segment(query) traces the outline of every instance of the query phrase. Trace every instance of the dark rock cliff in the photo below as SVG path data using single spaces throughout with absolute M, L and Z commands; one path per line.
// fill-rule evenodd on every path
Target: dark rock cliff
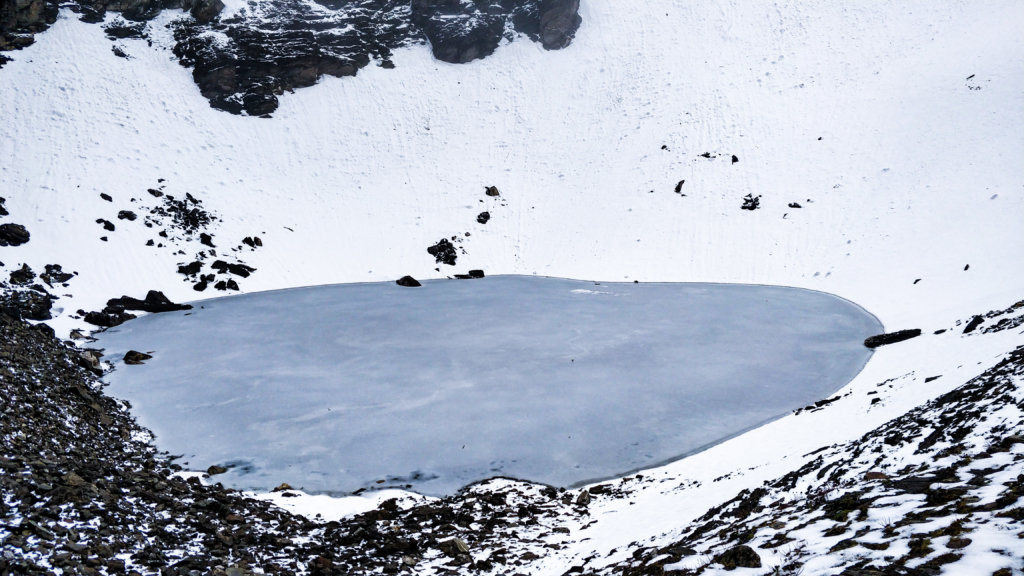
M 238 114 L 265 116 L 278 108 L 278 98 L 286 92 L 315 84 L 322 76 L 352 76 L 373 61 L 392 69 L 391 51 L 399 47 L 428 42 L 436 59 L 451 63 L 465 63 L 491 55 L 503 41 L 523 35 L 551 50 L 568 47 L 581 23 L 578 0 L 316 0 L 316 5 L 298 0 L 271 0 L 222 18 L 223 0 L 79 0 L 71 7 L 86 22 L 103 22 L 108 12 L 117 12 L 132 25 L 119 19 L 104 26 L 111 39 L 147 37 L 147 22 L 166 9 L 182 9 L 191 15 L 174 22 L 174 52 L 184 66 L 193 68 L 193 78 L 212 107 Z M 52 0 L 0 0 L 0 51 L 21 48 L 32 43 L 32 36 L 56 20 L 57 4 Z

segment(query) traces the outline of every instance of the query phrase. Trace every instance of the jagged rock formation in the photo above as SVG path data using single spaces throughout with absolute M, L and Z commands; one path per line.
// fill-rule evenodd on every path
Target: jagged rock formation
M 34 40 L 34 34 L 46 30 L 50 24 L 56 21 L 58 10 L 57 3 L 53 0 L 0 0 L 0 51 L 20 49 L 32 44 Z M 0 54 L 0 67 L 8 59 Z
M 175 53 L 183 65 L 193 68 L 193 78 L 212 107 L 236 114 L 264 116 L 277 109 L 279 95 L 314 84 L 323 76 L 352 76 L 375 59 L 385 68 L 394 68 L 390 55 L 395 48 L 428 41 L 436 58 L 449 63 L 465 63 L 491 55 L 503 39 L 512 40 L 519 33 L 543 44 L 548 50 L 568 47 L 580 23 L 579 0 L 316 0 L 315 4 L 292 0 L 272 0 L 254 5 L 221 19 L 222 0 L 80 0 L 72 8 L 87 22 L 103 22 L 107 12 L 119 12 L 126 21 L 145 23 L 165 9 L 183 9 L 191 15 L 174 23 Z M 31 32 L 40 32 L 56 19 L 57 5 L 51 0 L 2 0 L 0 15 L 0 51 L 20 48 L 32 43 Z M 111 38 L 146 37 L 145 24 L 131 24 L 118 20 L 104 27 Z

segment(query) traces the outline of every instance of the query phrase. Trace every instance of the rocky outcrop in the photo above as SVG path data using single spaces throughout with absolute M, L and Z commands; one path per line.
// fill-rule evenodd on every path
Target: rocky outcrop
M 57 2 L 53 0 L 0 0 L 0 51 L 14 50 L 23 48 L 32 44 L 34 40 L 34 34 L 46 30 L 50 24 L 56 21 L 58 10 Z M 0 66 L 7 59 L 0 58 Z
M 266 116 L 275 111 L 283 94 L 316 84 L 322 76 L 350 77 L 375 60 L 383 67 L 392 69 L 391 50 L 427 41 L 437 59 L 451 63 L 466 63 L 491 55 L 502 42 L 523 35 L 551 50 L 567 47 L 580 24 L 579 0 L 317 0 L 315 5 L 299 0 L 269 0 L 260 3 L 258 10 L 241 11 L 224 18 L 222 0 L 79 0 L 70 6 L 85 22 L 103 22 L 108 12 L 120 12 L 121 17 L 103 27 L 111 39 L 146 38 L 148 21 L 165 9 L 182 9 L 192 16 L 174 22 L 174 52 L 183 66 L 193 68 L 193 78 L 212 107 L 235 114 Z M 0 0 L 0 50 L 19 48 L 32 42 L 31 33 L 44 30 L 56 18 L 57 4 L 52 0 Z
M 578 13 L 579 9 L 579 0 L 542 0 L 540 4 L 540 39 L 545 49 L 554 50 L 565 48 L 571 43 L 582 21 Z

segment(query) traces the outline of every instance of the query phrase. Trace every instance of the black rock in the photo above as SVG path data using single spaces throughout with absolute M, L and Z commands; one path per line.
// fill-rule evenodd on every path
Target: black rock
M 396 281 L 399 286 L 408 287 L 420 287 L 421 283 L 417 281 L 417 280 L 410 276 L 405 276 Z
M 151 290 L 147 293 L 145 300 L 140 300 L 126 296 L 108 300 L 107 307 L 119 307 L 125 310 L 136 310 L 154 313 L 192 309 L 191 305 L 176 304 L 170 301 L 162 292 Z
M 115 225 L 109 221 L 101 218 L 96 220 L 96 224 L 102 224 L 104 229 L 108 231 L 115 231 Z
M 148 189 L 147 192 L 151 194 L 153 196 L 158 198 L 163 196 L 164 195 L 161 191 L 153 189 Z
M 27 243 L 30 239 L 30 234 L 26 228 L 19 224 L 8 223 L 0 225 L 0 246 L 18 246 Z
M 87 323 L 102 327 L 111 327 L 120 325 L 129 320 L 136 318 L 133 314 L 123 312 L 115 314 L 110 314 L 103 312 L 90 312 L 85 315 L 84 320 Z
M 200 292 L 204 291 L 208 286 L 208 282 L 204 279 L 193 285 L 193 290 Z
M 469 269 L 468 274 L 470 277 L 475 279 L 480 278 L 484 278 L 484 274 L 483 270 L 470 270 Z
M 112 46 L 112 51 L 115 56 L 122 58 L 128 59 L 129 57 L 127 53 L 119 46 Z
M 5 198 L 1 197 L 0 198 L 0 216 L 8 216 L 9 214 L 4 205 L 6 200 Z
M 36 276 L 35 274 L 27 264 L 23 264 L 21 268 L 10 273 L 10 283 L 17 285 L 27 285 L 32 283 Z
M 762 566 L 760 557 L 751 547 L 744 545 L 740 545 L 729 549 L 717 555 L 713 558 L 713 562 L 722 564 L 728 571 L 739 567 L 746 568 L 759 568 Z
M 240 290 L 239 286 L 238 285 L 235 281 L 235 280 L 229 278 L 226 283 L 226 287 L 227 289 L 236 291 Z
M 249 276 L 253 272 L 257 270 L 255 268 L 242 264 L 227 263 L 227 262 L 221 260 L 217 260 L 211 264 L 211 267 L 221 273 L 230 273 L 245 278 Z
M 739 162 L 739 160 L 737 156 L 736 155 L 732 155 L 731 158 L 731 163 L 734 164 Z
M 137 216 L 134 212 L 126 210 L 121 210 L 118 214 L 118 219 L 132 221 L 136 220 Z
M 984 322 L 984 318 L 981 316 L 975 316 L 969 321 L 964 330 L 963 333 L 966 334 L 973 332 L 976 328 Z
M 227 289 L 227 285 L 225 281 L 222 280 L 215 283 L 214 287 L 216 290 L 220 290 L 223 291 Z
M 152 359 L 152 356 L 148 354 L 132 350 L 129 350 L 125 355 L 123 359 L 124 363 L 128 365 L 140 365 L 144 363 L 144 360 Z
M 45 272 L 39 276 L 42 280 L 52 287 L 55 284 L 63 283 L 69 281 L 74 277 L 74 274 L 64 272 L 60 264 L 47 264 L 45 267 Z
M 788 204 L 788 207 L 796 209 L 799 209 L 803 207 L 798 203 L 794 202 L 793 202 Z
M 760 195 L 756 197 L 752 196 L 752 194 L 748 194 L 743 200 L 743 204 L 740 209 L 752 211 L 758 209 L 760 206 Z
M 487 196 L 491 196 L 494 197 L 500 196 L 500 193 L 498 189 L 494 186 L 489 186 L 488 188 L 487 186 L 485 192 Z
M 101 193 L 100 195 L 102 199 L 108 201 L 108 202 L 112 202 L 112 197 L 109 195 L 105 193 Z
M 177 271 L 178 273 L 190 276 L 198 274 L 201 270 L 204 264 L 200 261 L 196 261 L 186 265 L 179 265 Z
M 490 213 L 486 211 L 481 213 L 477 216 L 477 222 L 481 224 L 485 224 L 489 221 L 490 217 Z
M 543 47 L 550 50 L 566 48 L 571 42 L 582 21 L 578 13 L 579 9 L 579 0 L 542 0 L 540 4 L 540 37 Z
M 216 248 L 212 241 L 212 236 L 206 233 L 200 233 L 200 240 L 201 244 L 211 247 Z
M 685 183 L 685 180 L 680 180 L 675 187 L 675 193 L 680 194 L 682 189 L 682 187 Z
M 919 329 L 911 329 L 872 336 L 864 340 L 864 345 L 869 348 L 875 348 L 881 346 L 901 342 L 918 336 L 923 332 Z
M 435 257 L 435 263 L 443 263 L 452 266 L 456 265 L 457 255 L 456 250 L 448 239 L 442 239 L 434 245 L 428 248 L 427 252 Z

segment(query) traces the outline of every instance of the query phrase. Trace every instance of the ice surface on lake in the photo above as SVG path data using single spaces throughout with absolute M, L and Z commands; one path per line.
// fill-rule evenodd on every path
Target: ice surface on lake
M 475 280 L 426 281 L 419 289 L 387 283 L 336 285 L 241 295 L 197 303 L 193 311 L 147 315 L 104 333 L 99 342 L 118 369 L 107 377 L 110 395 L 130 400 L 138 420 L 156 434 L 158 448 L 182 455 L 192 470 L 215 464 L 235 466 L 218 480 L 238 488 L 269 489 L 283 482 L 314 492 L 341 493 L 363 488 L 407 486 L 427 494 L 448 494 L 473 481 L 503 475 L 563 486 L 646 468 L 703 448 L 833 393 L 854 377 L 871 355 L 862 340 L 883 330 L 876 318 L 850 302 L 827 294 L 799 289 L 751 285 L 602 283 L 522 276 L 501 276 Z M 129 348 L 154 354 L 143 366 L 125 366 L 120 360 Z

